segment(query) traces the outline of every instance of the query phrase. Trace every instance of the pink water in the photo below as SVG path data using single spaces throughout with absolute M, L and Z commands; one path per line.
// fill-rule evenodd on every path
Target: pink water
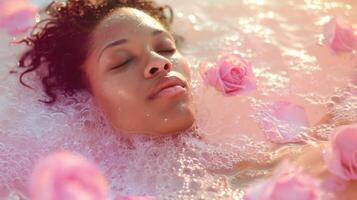
M 271 155 L 270 150 L 277 146 L 267 141 L 261 126 L 262 121 L 270 119 L 264 113 L 264 107 L 277 100 L 289 101 L 304 106 L 310 124 L 315 124 L 329 111 L 335 113 L 336 118 L 352 118 L 357 109 L 356 98 L 350 91 L 356 91 L 356 75 L 357 57 L 356 52 L 335 54 L 321 43 L 321 26 L 332 16 L 341 16 L 347 19 L 357 31 L 357 3 L 352 0 L 330 1 L 314 0 L 290 0 L 286 1 L 260 0 L 208 0 L 204 1 L 194 0 L 185 2 L 177 0 L 160 0 L 174 7 L 176 17 L 174 31 L 185 38 L 182 51 L 191 60 L 194 76 L 195 99 L 197 107 L 197 124 L 199 133 L 204 136 L 204 140 L 196 139 L 190 136 L 189 132 L 176 139 L 168 138 L 161 142 L 144 138 L 134 138 L 131 144 L 111 130 L 87 94 L 82 93 L 53 107 L 46 107 L 37 101 L 43 94 L 37 91 L 25 89 L 18 84 L 17 74 L 8 74 L 9 70 L 15 69 L 16 59 L 22 48 L 9 44 L 10 38 L 3 33 L 0 37 L 0 57 L 1 61 L 0 76 L 0 200 L 9 195 L 13 197 L 21 196 L 26 199 L 26 181 L 33 165 L 40 157 L 56 149 L 65 149 L 76 151 L 97 162 L 109 181 L 113 194 L 148 195 L 155 196 L 159 199 L 240 199 L 248 181 L 267 172 L 263 170 L 252 170 L 246 173 L 234 170 L 220 174 L 215 169 L 228 169 L 240 161 L 245 160 L 268 162 Z M 242 55 L 252 62 L 258 82 L 258 90 L 246 96 L 229 98 L 222 96 L 214 90 L 203 85 L 198 73 L 197 66 L 200 61 L 215 61 L 217 55 L 228 52 Z M 318 133 L 325 138 L 332 124 L 320 128 Z M 39 84 L 30 77 L 28 79 L 34 86 Z

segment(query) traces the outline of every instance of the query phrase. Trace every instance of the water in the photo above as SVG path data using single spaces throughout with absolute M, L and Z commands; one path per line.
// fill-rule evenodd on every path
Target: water
M 30 90 L 21 86 L 17 81 L 18 74 L 9 74 L 9 70 L 16 70 L 16 58 L 21 50 L 19 46 L 9 44 L 10 38 L 3 33 L 0 37 L 0 57 L 2 61 L 0 71 L 0 170 L 0 199 L 6 198 L 12 190 L 14 196 L 22 194 L 26 198 L 26 185 L 27 177 L 36 161 L 42 156 L 57 149 L 65 149 L 78 152 L 97 163 L 109 181 L 113 194 L 150 195 L 163 199 L 239 199 L 243 194 L 243 190 L 250 181 L 263 176 L 270 172 L 270 168 L 262 169 L 239 169 L 241 161 L 268 163 L 274 158 L 270 151 L 280 146 L 268 142 L 260 126 L 265 106 L 277 100 L 286 100 L 301 105 L 305 108 L 310 124 L 315 125 L 328 112 L 333 112 L 335 116 L 331 124 L 322 125 L 314 128 L 321 138 L 325 138 L 332 127 L 345 121 L 352 121 L 357 110 L 356 101 L 356 77 L 357 56 L 352 53 L 334 54 L 320 43 L 321 26 L 331 16 L 343 16 L 357 28 L 357 3 L 351 0 L 339 1 L 300 0 L 288 1 L 258 0 L 237 0 L 204 1 L 194 0 L 184 3 L 178 0 L 159 1 L 174 7 L 175 15 L 174 32 L 186 38 L 181 51 L 192 61 L 194 93 L 197 112 L 197 129 L 188 131 L 177 138 L 167 138 L 160 140 L 137 137 L 130 142 L 111 130 L 106 121 L 86 93 L 81 93 L 52 107 L 47 107 L 36 101 L 45 95 L 38 90 Z M 199 61 L 214 61 L 218 55 L 227 52 L 242 55 L 252 62 L 258 83 L 258 90 L 246 96 L 229 98 L 218 95 L 214 89 L 206 88 L 199 77 L 197 68 Z M 36 88 L 40 88 L 38 83 L 30 75 L 26 80 Z M 199 132 L 204 139 L 196 139 L 191 132 Z

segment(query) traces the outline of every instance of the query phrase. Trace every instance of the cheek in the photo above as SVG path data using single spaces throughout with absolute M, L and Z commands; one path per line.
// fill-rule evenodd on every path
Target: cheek
M 143 121 L 142 117 L 144 113 L 149 113 L 148 108 L 142 100 L 141 96 L 139 96 L 133 88 L 129 87 L 117 86 L 119 85 L 112 83 L 114 84 L 105 84 L 103 85 L 95 91 L 94 96 L 95 99 L 108 117 L 112 124 L 117 128 L 127 130 L 131 130 L 140 125 L 136 123 Z
M 110 112 L 112 114 L 118 111 L 123 110 L 127 107 L 129 103 L 135 101 L 135 98 L 132 96 L 135 94 L 135 90 L 130 87 L 134 85 L 130 83 L 121 80 L 123 79 L 108 76 L 104 78 L 102 77 L 95 77 L 90 80 L 92 90 L 92 94 L 95 99 L 100 105 L 100 106 L 104 108 L 106 112 Z
M 103 103 L 103 104 L 115 106 L 119 106 L 119 105 L 124 107 L 131 104 L 136 103 L 137 103 L 138 99 L 136 92 L 137 91 L 130 87 L 130 83 L 122 84 L 114 82 L 115 83 L 111 83 L 107 83 L 102 85 L 102 87 L 97 90 L 97 96 L 103 98 L 101 99 Z

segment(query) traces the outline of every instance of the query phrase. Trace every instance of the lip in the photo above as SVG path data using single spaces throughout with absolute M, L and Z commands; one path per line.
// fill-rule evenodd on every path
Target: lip
M 178 77 L 174 76 L 169 76 L 171 77 L 164 77 L 159 80 L 154 86 L 149 95 L 149 99 L 154 99 L 159 93 L 165 89 L 170 88 L 172 88 L 176 86 L 181 86 L 182 88 L 186 88 L 187 85 L 185 81 Z

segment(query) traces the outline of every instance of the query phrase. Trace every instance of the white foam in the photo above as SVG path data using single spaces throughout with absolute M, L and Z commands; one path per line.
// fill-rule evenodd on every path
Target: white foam
M 0 199 L 10 191 L 18 191 L 27 194 L 25 189 L 27 178 L 35 162 L 41 157 L 54 150 L 65 149 L 78 152 L 90 159 L 96 161 L 109 181 L 113 194 L 148 195 L 156 196 L 160 199 L 239 199 L 242 195 L 242 190 L 252 178 L 261 176 L 265 171 L 253 170 L 249 171 L 249 179 L 239 171 L 231 170 L 239 161 L 246 160 L 261 162 L 268 162 L 270 158 L 269 149 L 274 146 L 264 140 L 264 136 L 258 125 L 255 108 L 262 102 L 279 99 L 292 99 L 304 106 L 312 123 L 317 122 L 327 109 L 325 105 L 330 102 L 330 97 L 342 90 L 351 82 L 351 74 L 354 70 L 356 58 L 349 55 L 335 56 L 320 46 L 315 41 L 320 29 L 314 22 L 326 14 L 326 10 L 344 15 L 353 22 L 357 17 L 356 6 L 347 12 L 342 3 L 336 8 L 322 8 L 317 5 L 312 10 L 312 3 L 298 2 L 292 6 L 287 2 L 278 4 L 268 1 L 261 6 L 252 1 L 192 1 L 186 5 L 177 0 L 171 0 L 165 3 L 171 4 L 176 13 L 175 30 L 186 39 L 183 51 L 193 64 L 194 74 L 194 93 L 197 110 L 197 128 L 182 134 L 177 138 L 169 138 L 158 140 L 138 136 L 128 140 L 112 130 L 100 111 L 86 92 L 78 93 L 72 98 L 62 98 L 61 102 L 51 107 L 46 106 L 36 100 L 43 98 L 39 82 L 35 81 L 34 75 L 30 75 L 25 79 L 37 90 L 30 90 L 21 86 L 18 81 L 18 74 L 9 75 L 8 71 L 16 68 L 16 59 L 21 49 L 8 44 L 9 38 L 1 34 L 0 55 L 1 60 L 0 76 Z M 252 61 L 258 81 L 258 90 L 248 97 L 239 97 L 225 98 L 212 89 L 203 86 L 197 71 L 197 64 L 201 59 L 215 60 L 216 55 L 226 51 L 243 54 Z M 333 106 L 338 119 L 353 117 L 356 109 L 354 97 L 349 97 L 342 104 L 334 102 Z M 321 135 L 326 136 L 332 125 L 327 125 L 319 130 Z M 193 131 L 199 133 L 203 139 L 195 139 Z M 266 16 L 271 16 L 263 19 L 261 13 L 274 13 Z

